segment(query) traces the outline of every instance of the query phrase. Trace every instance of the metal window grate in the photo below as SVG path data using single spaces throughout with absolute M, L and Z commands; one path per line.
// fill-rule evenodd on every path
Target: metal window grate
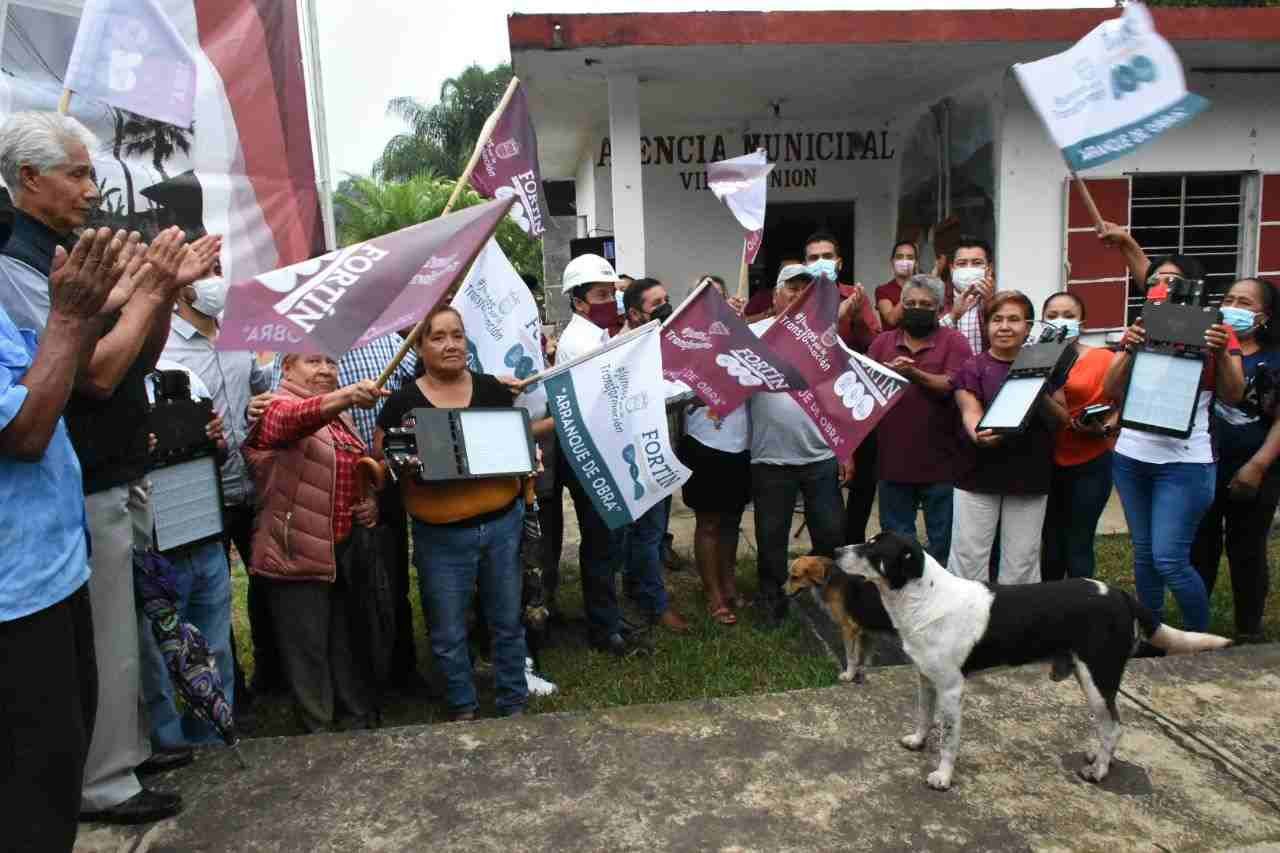
M 1242 176 L 1238 174 L 1196 174 L 1192 175 L 1141 175 L 1132 177 L 1131 214 L 1131 233 L 1152 260 L 1162 255 L 1177 253 L 1196 258 L 1203 265 L 1211 302 L 1216 305 L 1237 275 L 1240 246 Z M 1131 323 L 1140 313 L 1144 298 L 1141 285 L 1129 288 L 1128 316 Z

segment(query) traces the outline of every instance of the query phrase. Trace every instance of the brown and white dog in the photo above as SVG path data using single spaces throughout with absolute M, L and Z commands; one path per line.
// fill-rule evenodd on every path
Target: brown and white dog
M 960 740 L 962 700 L 966 676 L 988 668 L 1068 658 L 1098 724 L 1099 749 L 1087 752 L 1088 763 L 1078 771 L 1083 779 L 1097 783 L 1106 777 L 1120 736 L 1120 723 L 1115 701 L 1126 665 L 1141 638 L 1170 653 L 1188 653 L 1226 647 L 1231 641 L 1218 636 L 1181 631 L 1163 624 L 1129 593 L 1086 578 L 1025 585 L 990 585 L 953 576 L 910 538 L 884 532 L 867 543 L 837 549 L 836 562 L 841 572 L 873 581 L 920 679 L 916 731 L 899 739 L 902 746 L 913 751 L 923 749 L 937 709 L 942 727 L 941 762 L 927 778 L 928 786 L 943 791 L 950 786 Z
M 843 637 L 847 665 L 838 677 L 840 681 L 862 684 L 865 680 L 866 645 L 863 629 L 893 630 L 892 623 L 881 602 L 879 593 L 870 582 L 838 572 L 832 559 L 819 556 L 804 556 L 793 561 L 783 590 L 786 595 L 793 597 L 809 588 L 815 601 L 840 629 Z

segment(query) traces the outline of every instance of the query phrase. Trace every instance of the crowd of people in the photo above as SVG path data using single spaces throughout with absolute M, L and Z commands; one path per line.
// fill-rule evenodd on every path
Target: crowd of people
M 480 712 L 468 626 L 475 620 L 491 657 L 498 715 L 520 716 L 532 695 L 557 689 L 535 671 L 523 617 L 521 543 L 526 513 L 537 506 L 543 530 L 542 578 L 547 604 L 556 612 L 566 488 L 582 535 L 578 559 L 589 645 L 619 658 L 654 653 L 653 630 L 686 631 L 690 622 L 671 605 L 662 574 L 671 498 L 620 529 L 610 529 L 557 448 L 553 420 L 538 412 L 531 426 L 543 460 L 534 501 L 518 478 L 493 478 L 465 488 L 414 483 L 376 491 L 388 441 L 423 408 L 508 407 L 521 389 L 513 380 L 469 371 L 464 318 L 450 307 L 436 307 L 385 388 L 375 382 L 404 342 L 393 333 L 336 359 L 280 353 L 274 365 L 214 348 L 227 292 L 215 234 L 192 241 L 174 227 L 151 237 L 84 227 L 99 198 L 90 157 L 98 142 L 74 119 L 50 113 L 19 113 L 0 126 L 0 173 L 12 196 L 15 222 L 0 252 L 0 594 L 0 796 L 24 820 L 5 828 L 16 848 L 71 848 L 77 819 L 141 824 L 176 814 L 182 801 L 143 784 L 147 775 L 186 763 L 218 734 L 179 703 L 134 591 L 134 554 L 155 547 L 148 477 L 152 405 L 162 377 L 183 372 L 192 397 L 213 402 L 205 438 L 218 449 L 224 536 L 165 551 L 177 571 L 178 613 L 203 633 L 238 714 L 251 713 L 253 696 L 288 691 L 304 732 L 378 725 L 378 690 L 352 628 L 356 531 L 384 524 L 395 543 L 390 575 L 397 616 L 386 680 L 395 688 L 421 687 L 409 603 L 411 562 L 450 719 L 471 720 Z M 1234 283 L 1222 298 L 1222 322 L 1211 327 L 1192 434 L 1186 440 L 1119 427 L 1119 412 L 1143 325 L 1130 325 L 1116 348 L 1083 344 L 1086 304 L 1071 292 L 1054 293 L 1038 308 L 1040 319 L 1073 342 L 1077 358 L 1038 401 L 1029 427 L 1014 435 L 979 428 L 1038 315 L 1023 291 L 996 286 L 992 246 L 967 236 L 925 273 L 913 242 L 899 241 L 888 255 L 893 278 L 870 293 L 859 284 L 841 284 L 837 330 L 844 343 L 908 379 L 900 400 L 850 458 L 837 458 L 808 414 L 786 393 L 760 393 L 722 419 L 697 404 L 679 403 L 679 455 L 692 472 L 681 496 L 695 514 L 693 550 L 710 620 L 729 631 L 747 604 L 738 587 L 737 556 L 744 509 L 753 504 L 758 563 L 755 604 L 766 628 L 789 617 L 783 586 L 798 499 L 815 553 L 862 541 L 877 497 L 880 528 L 915 537 L 921 513 L 927 551 L 957 576 L 1015 584 L 1094 575 L 1094 531 L 1115 484 L 1133 541 L 1135 583 L 1143 603 L 1159 616 L 1170 589 L 1187 628 L 1204 631 L 1222 549 L 1229 560 L 1238 640 L 1260 637 L 1268 580 L 1266 538 L 1280 498 L 1280 429 L 1274 416 L 1274 284 L 1253 277 Z M 674 309 L 662 280 L 621 276 L 604 258 L 586 254 L 570 261 L 558 283 L 572 315 L 558 336 L 545 340 L 547 358 L 562 363 L 593 351 L 621 331 L 668 318 Z M 746 301 L 730 296 L 718 275 L 703 277 L 762 335 L 807 287 L 846 277 L 839 239 L 817 232 L 778 265 L 776 281 Z M 1177 255 L 1150 260 L 1124 229 L 1107 224 L 1099 238 L 1122 253 L 1151 300 L 1204 275 L 1195 259 Z M 236 658 L 230 577 L 232 547 L 247 566 L 252 679 Z

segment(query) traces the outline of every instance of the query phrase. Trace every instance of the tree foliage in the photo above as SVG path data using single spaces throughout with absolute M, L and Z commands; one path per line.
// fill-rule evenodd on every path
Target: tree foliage
M 440 216 L 455 186 L 455 181 L 424 172 L 401 181 L 353 176 L 344 179 L 333 196 L 339 241 L 343 245 L 353 244 Z M 531 238 L 509 218 L 504 218 L 497 230 L 497 242 L 519 272 L 533 275 L 540 279 L 542 274 L 542 256 L 541 241 Z M 462 193 L 454 210 L 460 210 L 486 201 L 469 186 Z
M 424 171 L 451 177 L 458 176 L 463 171 L 486 120 L 496 107 L 513 74 L 510 64 L 503 64 L 487 71 L 474 63 L 455 77 L 447 78 L 441 86 L 438 103 L 429 106 L 412 97 L 396 97 L 388 103 L 387 114 L 400 119 L 407 125 L 407 131 L 396 135 L 387 143 L 373 170 L 375 176 L 392 180 L 405 180 Z

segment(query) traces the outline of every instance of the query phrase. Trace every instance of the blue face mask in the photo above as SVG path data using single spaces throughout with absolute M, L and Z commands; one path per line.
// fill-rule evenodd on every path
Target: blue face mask
M 1251 331 L 1254 327 L 1256 320 L 1256 313 L 1247 309 L 1235 307 L 1223 307 L 1221 310 L 1224 323 L 1240 334 Z
M 1081 331 L 1081 324 L 1079 320 L 1067 318 L 1045 319 L 1044 323 L 1058 330 L 1065 330 L 1065 338 L 1068 340 L 1078 338 Z
M 837 273 L 836 262 L 831 259 L 819 259 L 807 265 L 807 271 L 815 278 L 825 277 L 834 282 L 837 278 Z

